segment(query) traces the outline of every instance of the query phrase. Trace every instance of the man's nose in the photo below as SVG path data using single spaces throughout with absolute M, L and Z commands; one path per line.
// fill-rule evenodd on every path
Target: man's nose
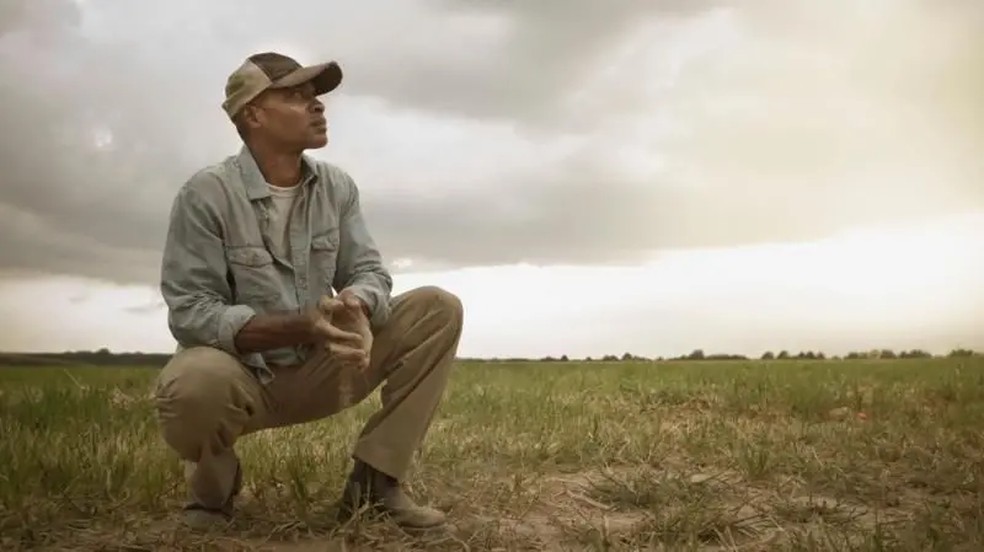
M 313 111 L 320 114 L 324 112 L 325 108 L 324 104 L 320 100 L 316 99 L 312 101 L 311 107 Z

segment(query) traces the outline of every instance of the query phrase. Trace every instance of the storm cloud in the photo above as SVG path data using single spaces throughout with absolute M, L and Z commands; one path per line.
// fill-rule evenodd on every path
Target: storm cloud
M 225 77 L 247 54 L 278 48 L 308 63 L 330 57 L 343 63 L 347 79 L 329 105 L 333 144 L 312 154 L 350 170 L 362 189 L 364 209 L 387 260 L 410 258 L 420 267 L 517 263 L 628 263 L 663 249 L 817 238 L 853 225 L 980 209 L 984 204 L 984 5 L 978 2 L 822 2 L 765 0 L 752 3 L 621 0 L 612 2 L 363 2 L 356 7 L 296 0 L 271 11 L 268 3 L 182 0 L 160 4 L 57 0 L 19 0 L 0 8 L 0 269 L 90 276 L 119 282 L 154 284 L 171 197 L 192 172 L 238 150 L 237 138 L 219 108 Z

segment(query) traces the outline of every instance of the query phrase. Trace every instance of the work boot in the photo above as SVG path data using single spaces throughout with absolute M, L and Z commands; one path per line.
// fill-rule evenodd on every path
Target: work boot
M 223 505 L 219 508 L 210 508 L 196 502 L 186 505 L 184 509 L 184 524 L 195 530 L 206 530 L 216 526 L 220 526 L 228 523 L 232 520 L 234 500 L 240 493 L 242 486 L 242 474 L 241 465 L 237 462 L 236 472 L 232 491 Z
M 339 508 L 339 521 L 343 523 L 367 506 L 368 513 L 388 517 L 403 529 L 416 530 L 430 529 L 443 525 L 445 521 L 445 514 L 433 508 L 417 505 L 403 490 L 398 480 L 357 459 L 354 467 L 346 482 Z

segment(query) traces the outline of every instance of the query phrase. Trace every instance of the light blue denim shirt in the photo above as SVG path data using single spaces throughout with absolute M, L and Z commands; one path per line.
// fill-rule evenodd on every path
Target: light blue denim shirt
M 392 280 L 368 231 L 360 209 L 359 192 L 352 178 L 336 166 L 304 156 L 301 192 L 289 225 L 290 258 L 275 256 L 266 222 L 272 200 L 268 186 L 247 146 L 240 153 L 197 172 L 178 191 L 172 205 L 161 269 L 161 290 L 168 309 L 168 326 L 180 349 L 202 345 L 216 347 L 238 357 L 265 384 L 275 378 L 271 366 L 301 363 L 308 355 L 309 346 L 286 347 L 260 353 L 242 353 L 235 348 L 234 336 L 256 313 L 299 312 L 315 304 L 322 295 L 334 295 L 334 291 L 350 288 L 369 305 L 374 330 L 389 317 Z

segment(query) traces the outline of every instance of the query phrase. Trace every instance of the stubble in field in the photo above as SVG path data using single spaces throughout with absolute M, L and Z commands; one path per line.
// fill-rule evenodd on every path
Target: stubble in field
M 408 486 L 414 495 L 448 511 L 453 529 L 435 536 L 409 536 L 388 525 L 361 521 L 340 527 L 334 522 L 335 502 L 350 463 L 351 444 L 378 398 L 324 421 L 247 436 L 236 445 L 245 467 L 245 486 L 233 525 L 211 534 L 191 534 L 174 521 L 185 497 L 180 465 L 159 439 L 148 394 L 156 370 L 31 368 L 0 370 L 0 549 L 114 549 L 333 550 L 426 548 L 436 550 L 638 549 L 739 550 L 984 550 L 984 359 L 976 358 L 890 361 L 462 364 L 458 367 Z

